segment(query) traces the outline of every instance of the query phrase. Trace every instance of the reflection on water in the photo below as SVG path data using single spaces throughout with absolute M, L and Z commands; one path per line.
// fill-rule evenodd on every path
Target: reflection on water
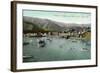
M 56 37 L 34 37 L 28 38 L 30 37 L 24 37 L 23 40 L 23 62 L 33 62 L 48 61 L 54 61 L 69 60 L 83 60 L 90 59 L 91 57 L 91 41 L 88 41 L 80 39 L 68 39 Z

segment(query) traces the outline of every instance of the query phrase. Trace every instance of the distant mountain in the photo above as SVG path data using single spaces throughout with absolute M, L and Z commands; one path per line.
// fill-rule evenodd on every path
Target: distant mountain
M 30 31 L 28 30 L 33 31 L 64 31 L 68 29 L 75 28 L 89 27 L 90 27 L 90 24 L 81 24 L 67 23 L 59 22 L 48 19 L 39 18 L 33 17 L 24 16 L 23 19 L 23 23 L 24 29 L 23 27 L 24 31 L 28 31 L 26 30 Z

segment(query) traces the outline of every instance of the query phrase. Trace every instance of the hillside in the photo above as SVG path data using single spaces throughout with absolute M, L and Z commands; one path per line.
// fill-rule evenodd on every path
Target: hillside
M 38 31 L 36 32 L 41 31 L 58 31 L 56 32 L 68 31 L 69 29 L 73 29 L 77 30 L 82 28 L 85 27 L 90 27 L 90 24 L 79 24 L 67 23 L 59 22 L 48 19 L 39 18 L 33 17 L 31 17 L 23 16 L 23 26 L 24 26 L 23 30 L 26 31 L 31 31 L 35 32 Z

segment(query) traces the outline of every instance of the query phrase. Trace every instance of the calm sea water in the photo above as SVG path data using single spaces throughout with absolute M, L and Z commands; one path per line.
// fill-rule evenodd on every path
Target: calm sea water
M 34 62 L 49 61 L 59 61 L 64 60 L 62 61 L 67 60 L 82 60 L 91 59 L 91 42 L 89 41 L 87 41 L 79 39 L 69 39 L 54 37 L 42 37 L 43 40 L 44 38 L 45 44 L 45 46 L 41 47 L 39 47 L 39 45 L 38 40 L 40 39 L 42 39 L 38 37 L 26 38 L 24 36 L 23 42 L 28 42 L 28 44 L 24 45 L 23 46 L 23 53 L 24 59 L 23 57 L 23 62 Z

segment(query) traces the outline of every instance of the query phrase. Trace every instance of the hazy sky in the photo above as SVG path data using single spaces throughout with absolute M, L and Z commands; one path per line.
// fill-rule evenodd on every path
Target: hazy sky
M 28 10 L 23 10 L 23 16 L 35 17 L 42 18 L 49 19 L 61 22 L 69 23 L 73 23 L 84 24 L 90 24 L 91 22 L 91 14 L 90 13 L 78 12 L 62 12 L 48 11 L 42 11 Z

